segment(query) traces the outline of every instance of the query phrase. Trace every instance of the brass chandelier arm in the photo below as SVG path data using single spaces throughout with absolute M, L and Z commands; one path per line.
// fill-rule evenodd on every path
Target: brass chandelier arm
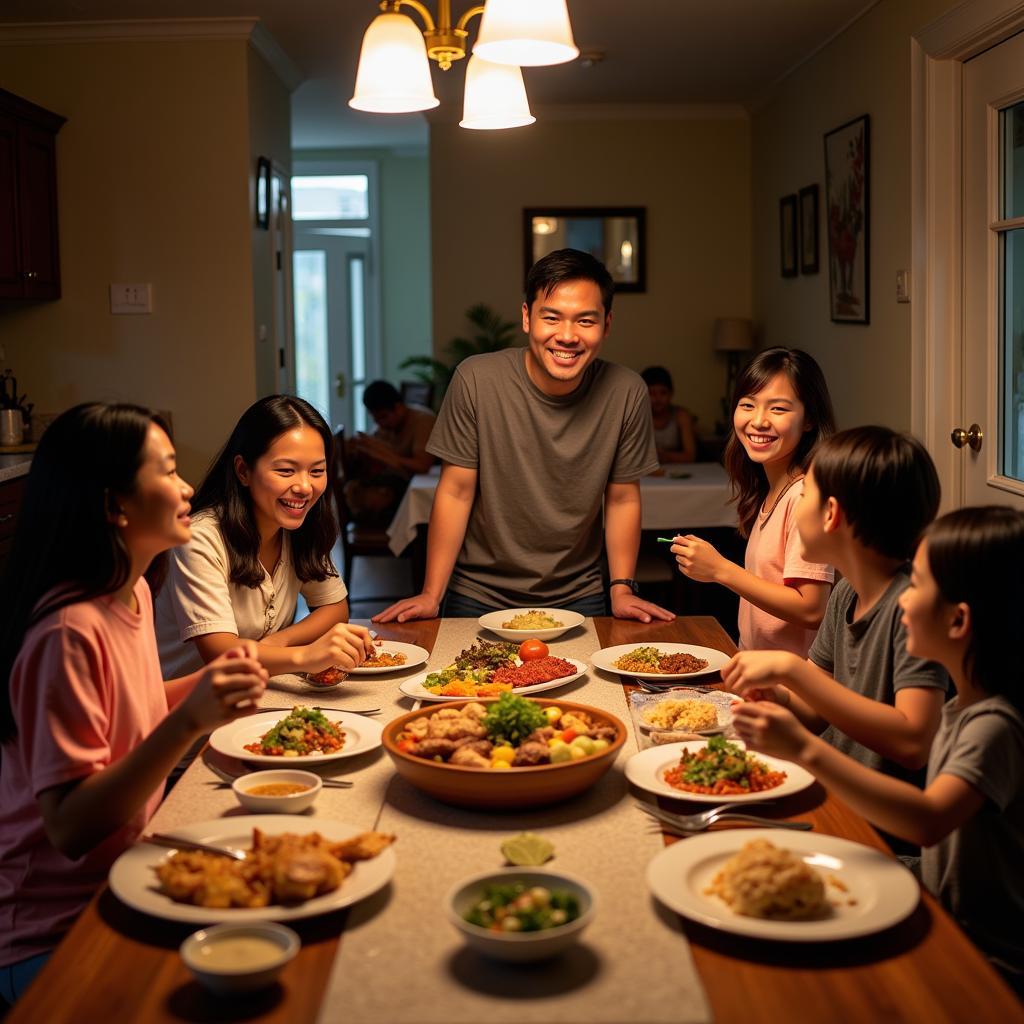
M 418 0 L 380 0 L 380 10 L 385 13 L 399 13 L 402 6 L 410 7 L 418 12 L 425 25 L 423 32 L 429 57 L 437 62 L 442 70 L 448 70 L 454 62 L 466 57 L 468 32 L 466 27 L 471 19 L 485 10 L 483 5 L 476 5 L 465 12 L 453 28 L 451 18 L 451 0 L 438 0 L 438 16 L 436 24 L 427 6 Z
M 436 26 L 432 15 L 427 7 L 418 0 L 380 0 L 380 10 L 384 13 L 399 13 L 402 6 L 412 7 L 419 13 L 425 25 L 425 32 L 436 32 Z
M 465 30 L 469 22 L 474 16 L 481 15 L 484 11 L 484 5 L 480 4 L 469 9 L 461 16 L 457 24 L 457 30 Z

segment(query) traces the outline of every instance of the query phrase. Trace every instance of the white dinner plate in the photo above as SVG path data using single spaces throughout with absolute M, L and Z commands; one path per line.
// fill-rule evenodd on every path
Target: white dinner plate
M 694 752 L 706 747 L 706 740 L 693 740 L 654 746 L 630 757 L 626 763 L 626 778 L 640 788 L 655 795 L 690 801 L 718 804 L 752 802 L 773 800 L 799 792 L 811 786 L 816 779 L 798 764 L 756 752 L 754 756 L 768 765 L 771 770 L 785 772 L 787 777 L 779 786 L 759 792 L 731 795 L 694 793 L 674 788 L 664 778 L 665 771 L 678 765 L 683 750 Z M 730 741 L 743 748 L 743 742 Z
M 287 716 L 288 712 L 274 711 L 250 715 L 236 720 L 218 728 L 210 736 L 210 745 L 219 753 L 248 762 L 283 767 L 317 764 L 358 755 L 380 746 L 383 728 L 381 724 L 361 715 L 324 708 L 322 712 L 331 722 L 341 727 L 345 736 L 345 743 L 341 750 L 335 752 L 310 754 L 290 757 L 255 754 L 244 749 L 245 745 L 257 741 L 277 723 Z
M 409 679 L 403 681 L 399 688 L 402 694 L 420 701 L 437 702 L 472 699 L 459 696 L 445 696 L 434 693 L 422 686 L 429 673 L 423 672 Z M 575 674 L 540 683 L 514 688 L 511 692 L 520 695 L 527 695 L 557 688 L 572 682 L 581 677 L 587 670 L 588 666 L 584 663 L 572 658 L 564 658 L 578 669 Z
M 626 677 L 643 679 L 654 684 L 676 685 L 679 680 L 688 680 L 718 672 L 729 662 L 730 656 L 716 649 L 686 644 L 663 642 L 624 644 L 601 649 L 591 655 L 591 662 L 597 668 Z M 664 654 L 689 654 L 697 658 L 707 660 L 708 664 L 706 668 L 694 672 L 673 674 L 634 672 L 615 667 L 615 661 L 642 646 L 654 647 Z
M 730 726 L 733 720 L 733 706 L 744 701 L 738 695 L 716 690 L 707 693 L 696 690 L 677 687 L 655 694 L 637 690 L 630 693 L 630 707 L 636 709 L 639 728 L 655 736 L 659 733 L 679 733 L 688 731 L 678 727 L 655 726 L 645 721 L 644 712 L 666 701 L 678 701 L 687 700 L 710 704 L 715 710 L 717 722 L 715 727 L 691 731 L 698 735 L 712 735 L 723 732 Z
M 401 672 L 425 663 L 429 657 L 429 651 L 417 645 L 388 640 L 383 642 L 376 650 L 381 653 L 406 655 L 406 661 L 403 665 L 389 666 L 361 666 L 351 670 L 348 675 L 353 676 L 371 675 Z
M 518 642 L 531 638 L 545 641 L 554 639 L 574 628 L 583 624 L 585 616 L 576 612 L 555 608 L 535 606 L 531 608 L 515 608 L 487 613 L 478 618 L 479 625 L 506 640 Z M 502 623 L 508 621 L 521 614 L 526 614 L 532 611 L 539 611 L 562 623 L 562 626 L 543 629 L 509 629 L 502 627 Z
M 114 862 L 109 875 L 110 888 L 121 901 L 139 911 L 170 920 L 200 924 L 269 920 L 288 921 L 330 912 L 356 903 L 383 888 L 393 876 L 397 864 L 393 847 L 387 847 L 377 857 L 357 863 L 338 889 L 296 905 L 273 904 L 258 908 L 207 908 L 176 902 L 160 891 L 153 868 L 172 855 L 174 851 L 139 842 L 127 850 Z M 180 838 L 220 846 L 247 849 L 251 847 L 253 827 L 258 828 L 267 835 L 319 833 L 329 840 L 338 841 L 360 834 L 364 829 L 329 818 L 297 818 L 291 815 L 253 815 L 221 818 L 172 829 L 171 834 Z
M 853 938 L 877 932 L 901 921 L 915 909 L 920 898 L 919 886 L 911 872 L 894 857 L 850 840 L 809 832 L 745 828 L 697 834 L 662 850 L 649 862 L 646 875 L 648 887 L 659 901 L 677 913 L 712 928 L 751 937 L 798 942 L 819 942 Z M 830 915 L 819 920 L 783 921 L 749 917 L 735 913 L 721 898 L 704 893 L 724 863 L 750 841 L 765 838 L 778 847 L 790 850 L 823 875 L 827 897 L 833 905 Z M 829 882 L 832 877 L 843 885 L 841 889 Z

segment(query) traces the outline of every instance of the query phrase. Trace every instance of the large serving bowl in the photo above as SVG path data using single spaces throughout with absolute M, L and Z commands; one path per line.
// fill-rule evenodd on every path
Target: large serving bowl
M 424 759 L 398 749 L 398 739 L 411 720 L 436 714 L 440 709 L 437 705 L 428 706 L 399 717 L 384 727 L 383 744 L 400 775 L 417 788 L 444 802 L 461 806 L 488 810 L 537 807 L 557 802 L 579 794 L 594 784 L 613 764 L 626 739 L 626 729 L 622 721 L 615 716 L 598 708 L 568 701 L 528 698 L 542 707 L 556 706 L 564 711 L 582 711 L 588 713 L 596 723 L 613 727 L 617 736 L 606 750 L 577 760 L 531 767 L 515 767 L 505 770 L 469 767 Z M 493 700 L 480 699 L 447 702 L 444 709 L 460 709 L 470 703 L 491 704 Z

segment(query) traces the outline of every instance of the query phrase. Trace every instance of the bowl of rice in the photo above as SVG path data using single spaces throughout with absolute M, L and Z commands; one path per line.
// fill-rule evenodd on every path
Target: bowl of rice
M 710 735 L 727 731 L 733 721 L 732 707 L 741 700 L 734 695 L 720 691 L 704 692 L 682 687 L 655 694 L 636 691 L 630 695 L 630 707 L 639 729 L 654 743 L 672 742 L 693 736 Z
M 579 613 L 563 609 L 543 607 L 544 608 L 513 608 L 502 611 L 491 612 L 479 617 L 478 625 L 506 640 L 520 642 L 531 637 L 543 641 L 552 640 L 583 624 L 585 617 Z

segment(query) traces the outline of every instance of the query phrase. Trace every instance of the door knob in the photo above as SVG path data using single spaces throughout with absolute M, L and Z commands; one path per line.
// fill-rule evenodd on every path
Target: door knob
M 955 428 L 951 433 L 951 440 L 954 446 L 958 448 L 962 448 L 966 445 L 976 452 L 981 450 L 983 442 L 983 432 L 979 425 L 974 422 L 967 431 L 960 427 Z

